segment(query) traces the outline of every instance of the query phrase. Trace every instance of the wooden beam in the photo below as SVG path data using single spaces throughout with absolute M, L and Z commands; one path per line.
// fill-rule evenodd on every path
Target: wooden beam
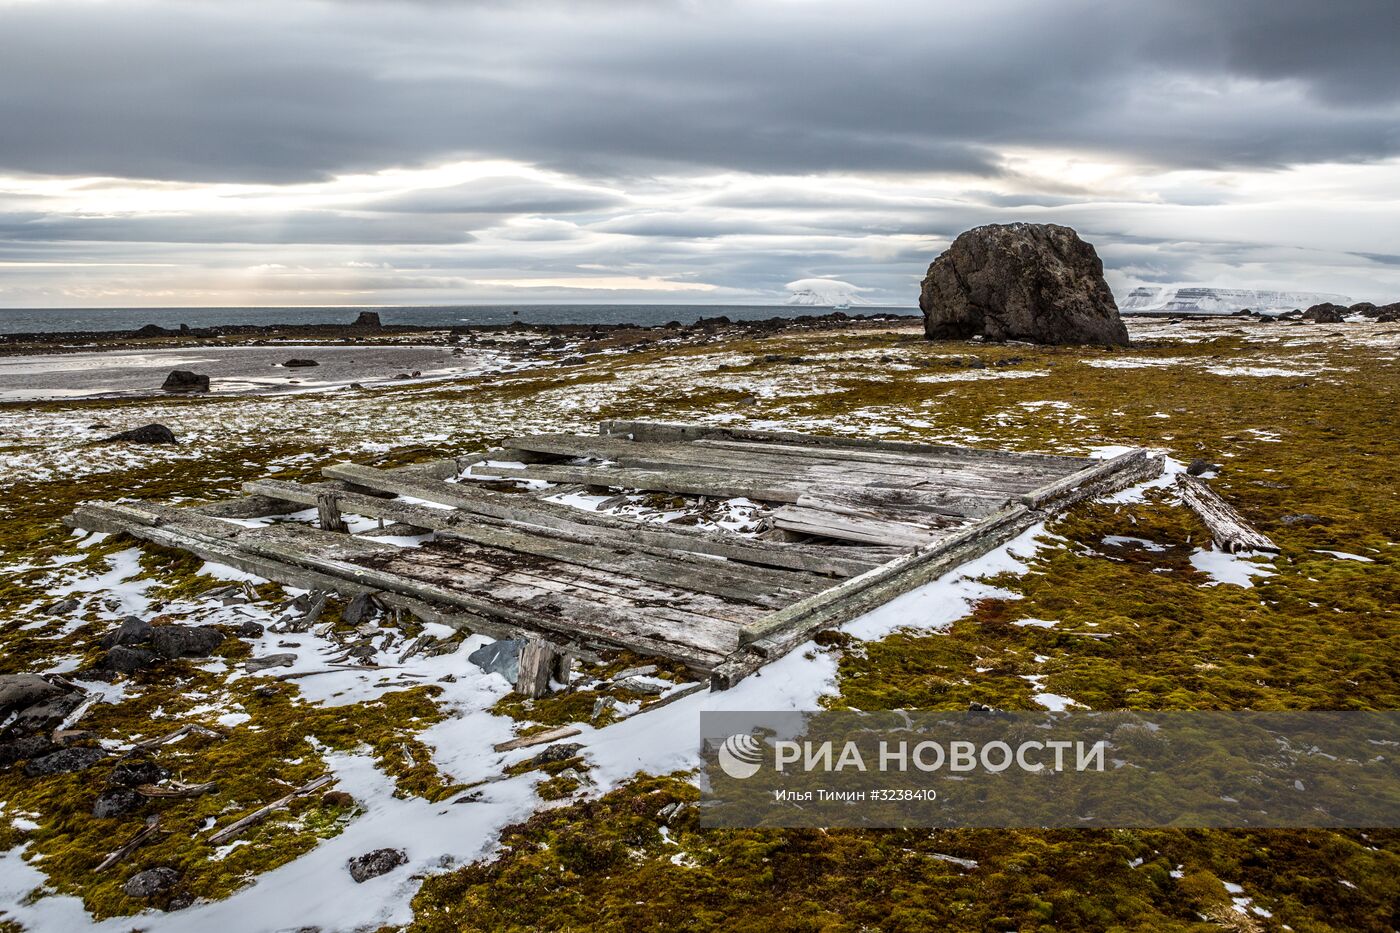
M 1209 530 L 1216 545 L 1226 552 L 1254 551 L 1279 552 L 1280 548 L 1269 538 L 1260 532 L 1239 513 L 1200 479 L 1184 474 L 1179 474 L 1176 481 L 1184 504 L 1199 516 Z
M 345 533 L 348 529 L 342 517 L 337 503 L 336 494 L 328 492 L 321 492 L 316 494 L 316 506 L 321 529 L 328 532 L 336 532 Z
M 816 631 L 850 621 L 905 593 L 930 582 L 1015 537 L 1049 515 L 1019 502 L 969 525 L 918 552 L 836 586 L 746 627 L 741 634 L 742 647 L 715 668 L 710 678 L 714 689 L 726 689 L 757 669 L 808 640 Z M 1108 494 L 1161 473 L 1163 461 L 1160 457 L 1122 460 L 1116 470 L 1061 494 L 1050 503 L 1058 509 L 1090 497 Z
M 775 609 L 826 587 L 828 579 L 807 573 L 719 561 L 707 556 L 640 544 L 621 535 L 601 535 L 586 529 L 577 532 L 420 506 L 353 493 L 337 493 L 341 508 L 354 514 L 386 519 L 434 531 L 442 536 L 562 561 Z M 243 488 L 302 502 L 317 495 L 310 489 L 282 481 L 265 480 L 246 483 Z
M 1102 477 L 1128 469 L 1148 458 L 1146 451 L 1141 449 L 1135 449 L 1112 458 L 1099 460 L 1070 475 L 1033 490 L 1021 496 L 1019 501 L 1033 508 L 1039 508 L 1082 486 L 1092 483 Z
M 756 564 L 846 577 L 865 572 L 887 560 L 889 555 L 857 556 L 852 548 L 828 548 L 790 545 L 680 527 L 658 526 L 481 488 L 471 484 L 418 479 L 348 463 L 327 466 L 322 473 L 368 488 L 397 493 L 457 508 L 463 512 L 595 536 L 598 541 L 617 541 L 617 535 L 636 543 Z
M 1027 462 L 1074 466 L 1081 465 L 1084 458 L 912 442 L 880 440 L 848 435 L 816 435 L 783 431 L 771 431 L 690 424 L 672 424 L 642 421 L 606 420 L 599 424 L 600 434 L 626 436 L 645 441 L 674 441 L 708 439 L 757 441 L 821 447 L 851 448 L 869 450 L 893 451 L 960 456 L 970 459 L 990 458 L 996 460 L 1015 458 Z
M 521 649 L 519 657 L 518 675 L 514 688 L 515 692 L 530 698 L 539 698 L 548 694 L 551 681 L 555 673 L 561 656 L 546 643 L 530 639 Z

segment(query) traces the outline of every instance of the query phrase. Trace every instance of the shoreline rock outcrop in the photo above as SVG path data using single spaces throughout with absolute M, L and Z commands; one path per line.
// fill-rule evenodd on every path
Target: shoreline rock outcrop
M 996 341 L 1017 339 L 1046 344 L 1091 344 L 1126 347 L 1130 340 L 1104 276 L 1102 263 L 1093 247 L 1069 227 L 1050 224 L 1013 223 L 988 225 L 963 232 L 931 265 L 922 285 L 919 305 L 925 316 L 925 335 L 930 339 L 966 339 L 977 336 Z

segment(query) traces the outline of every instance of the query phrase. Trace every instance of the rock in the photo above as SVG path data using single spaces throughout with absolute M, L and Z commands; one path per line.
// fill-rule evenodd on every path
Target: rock
M 52 697 L 39 703 L 28 706 L 19 713 L 8 728 L 18 736 L 50 731 L 60 726 L 67 716 L 84 703 L 84 696 L 76 692 L 69 692 Z
M 170 772 L 153 761 L 145 760 L 127 760 L 115 766 L 108 777 L 108 783 L 115 786 L 132 788 L 145 784 L 158 784 L 170 776 Z
M 529 765 L 541 765 L 555 763 L 573 758 L 583 748 L 583 744 L 571 743 L 559 743 L 550 746 L 543 751 L 528 760 Z
M 408 862 L 406 854 L 402 850 L 391 848 L 381 848 L 350 859 L 347 863 L 348 870 L 355 882 L 360 883 L 385 874 Z
M 614 679 L 614 686 L 623 690 L 646 695 L 661 695 L 669 689 L 666 685 L 642 680 L 638 678 Z
M 108 651 L 98 665 L 99 669 L 110 673 L 129 674 L 148 668 L 156 664 L 160 658 L 152 651 L 145 648 L 122 645 L 118 645 Z
M 1348 312 L 1348 308 L 1332 303 L 1321 303 L 1310 307 L 1301 315 L 1301 319 L 1312 321 L 1316 323 L 1344 323 L 1344 317 Z
M 1128 346 L 1129 338 L 1103 274 L 1103 265 L 1092 246 L 1081 239 L 1073 229 L 1058 225 L 1015 223 L 982 226 L 961 234 L 931 265 L 921 287 L 920 305 L 925 317 L 925 335 L 930 339 L 965 339 L 980 335 L 991 340 L 1019 339 L 1048 344 L 1090 344 Z
M 168 892 L 179 882 L 180 874 L 175 869 L 167 867 L 156 867 L 139 872 L 128 879 L 123 886 L 124 893 L 133 898 L 151 898 Z
M 107 753 L 100 748 L 65 748 L 32 760 L 25 766 L 24 773 L 29 777 L 38 777 L 77 772 L 91 767 L 107 757 Z
M 595 701 L 590 717 L 590 721 L 596 721 L 603 716 L 612 710 L 617 706 L 617 702 L 615 698 L 608 696 L 600 696 Z
M 7 717 L 9 713 L 17 711 L 52 698 L 65 692 L 62 688 L 55 686 L 37 674 L 22 673 L 20 674 L 0 675 L 0 719 Z
M 93 816 L 102 819 L 113 818 L 126 815 L 139 809 L 144 805 L 146 798 L 133 790 L 122 788 L 104 790 L 95 801 L 92 812 Z
M 1369 302 L 1360 302 L 1354 304 L 1347 308 L 1348 314 L 1360 314 L 1367 317 L 1376 317 L 1378 312 L 1377 306 L 1373 303 Z
M 1310 513 L 1296 513 L 1294 514 L 1287 514 L 1280 517 L 1280 522 L 1285 525 L 1290 526 L 1312 526 L 1326 523 L 1326 520 L 1320 516 Z
M 19 761 L 42 757 L 60 748 L 46 735 L 41 734 L 22 737 L 6 743 L 0 744 L 0 767 L 6 767 Z
M 147 324 L 135 331 L 136 336 L 162 336 L 167 333 L 166 329 L 161 326 L 153 324 Z
M 372 605 L 369 595 L 361 593 L 351 598 L 342 611 L 342 621 L 349 625 L 354 626 L 360 624 L 371 611 Z
M 261 637 L 265 631 L 264 625 L 251 620 L 245 620 L 235 627 L 234 632 L 237 637 L 244 638 L 256 638 Z
M 514 684 L 518 678 L 520 652 L 526 642 L 521 639 L 507 639 L 494 642 L 477 649 L 468 655 L 468 661 L 475 664 L 485 672 L 501 674 L 509 683 Z
M 157 423 L 147 425 L 115 434 L 100 442 L 105 443 L 173 444 L 178 442 L 172 431 L 167 427 Z
M 304 368 L 315 367 L 320 364 L 314 359 L 294 358 L 286 361 L 283 365 L 286 368 Z
M 658 670 L 657 665 L 653 664 L 644 665 L 625 669 L 612 676 L 613 681 L 620 681 L 635 677 L 652 675 Z
M 208 626 L 189 626 L 173 624 L 153 627 L 150 638 L 152 646 L 156 653 L 162 657 L 170 659 L 185 657 L 206 657 L 226 638 L 218 629 Z
M 164 392 L 208 392 L 210 388 L 210 377 L 187 370 L 173 370 L 166 378 L 161 387 Z
M 243 667 L 250 673 L 276 667 L 290 667 L 296 662 L 296 655 L 291 653 L 269 655 L 261 658 L 255 658 L 245 661 Z
M 82 602 L 77 598 L 69 598 L 49 605 L 43 608 L 44 613 L 50 615 L 62 615 L 70 613 L 78 609 Z
M 1375 319 L 1377 323 L 1395 323 L 1400 320 L 1400 312 L 1388 312 L 1378 315 L 1376 319 Z
M 1214 471 L 1218 468 L 1217 465 L 1200 458 L 1197 458 L 1192 460 L 1187 469 L 1187 474 L 1191 476 L 1200 476 L 1205 473 Z
M 352 326 L 377 329 L 382 326 L 379 314 L 373 311 L 361 311 Z
M 121 645 L 135 645 L 143 643 L 149 640 L 152 627 L 150 623 L 136 616 L 129 616 L 124 619 L 119 627 L 103 636 L 99 643 L 101 647 L 109 649 Z

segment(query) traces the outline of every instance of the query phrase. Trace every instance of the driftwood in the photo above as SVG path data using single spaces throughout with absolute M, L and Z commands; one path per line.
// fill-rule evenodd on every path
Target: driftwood
M 216 788 L 217 782 L 213 781 L 197 784 L 189 784 L 177 781 L 168 786 L 163 786 L 151 784 L 142 784 L 135 789 L 137 793 L 148 798 L 165 798 L 169 799 L 198 797 L 210 792 Z
M 100 873 L 122 861 L 147 841 L 160 830 L 160 821 L 159 816 L 153 816 L 148 817 L 143 827 L 139 830 L 125 843 L 105 857 L 95 868 L 94 872 Z
M 172 732 L 165 735 L 136 742 L 125 752 L 128 756 L 135 753 L 159 747 L 181 739 L 187 735 L 194 734 L 210 738 L 222 739 L 226 738 L 225 734 L 198 724 L 190 723 L 182 726 Z
M 549 730 L 495 744 L 492 749 L 496 752 L 505 752 L 551 742 L 580 734 L 582 730 L 578 727 L 572 726 L 562 726 Z
M 1184 504 L 1199 516 L 1210 532 L 1217 547 L 1226 552 L 1255 551 L 1279 552 L 1279 548 L 1274 542 L 1255 528 L 1237 511 L 1199 479 L 1182 473 L 1177 478 L 1177 484 Z
M 293 799 L 310 794 L 335 780 L 332 775 L 323 775 L 276 800 L 241 818 L 209 837 L 208 842 L 212 845 L 219 845 L 231 839 L 264 820 L 274 812 L 287 806 Z

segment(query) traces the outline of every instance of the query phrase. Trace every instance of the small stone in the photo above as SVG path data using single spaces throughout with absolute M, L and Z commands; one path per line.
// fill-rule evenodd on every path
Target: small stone
M 107 752 L 96 748 L 66 748 L 32 760 L 25 766 L 24 773 L 29 777 L 40 777 L 52 775 L 78 772 L 91 767 L 107 757 Z
M 296 655 L 292 653 L 281 653 L 258 658 L 247 659 L 243 666 L 250 673 L 277 667 L 289 667 L 294 665 L 296 661 Z
M 1310 513 L 1296 513 L 1281 516 L 1280 521 L 1283 524 L 1289 526 L 1310 526 L 1323 524 L 1327 521 L 1320 516 Z
M 294 358 L 286 361 L 283 365 L 286 368 L 304 368 L 315 367 L 319 365 L 318 361 L 312 359 L 298 358 Z
M 159 660 L 158 656 L 152 651 L 145 648 L 122 645 L 118 645 L 107 652 L 99 663 L 98 668 L 109 673 L 128 674 L 154 666 Z
M 647 695 L 661 695 L 669 689 L 667 685 L 654 683 L 636 678 L 629 678 L 625 680 L 615 680 L 614 684 L 617 688 L 631 692 Z
M 615 681 L 625 680 L 633 677 L 653 675 L 658 670 L 657 665 L 653 664 L 649 664 L 625 669 L 614 675 L 612 679 Z
M 499 674 L 512 684 L 519 678 L 519 655 L 526 641 L 519 639 L 506 639 L 493 642 L 475 650 L 468 655 L 468 660 L 488 674 L 493 673 Z
M 346 864 L 354 881 L 360 883 L 385 874 L 408 862 L 406 854 L 402 850 L 391 848 L 381 848 L 350 859 Z
M 157 423 L 147 425 L 115 434 L 103 440 L 102 443 L 172 444 L 178 443 L 176 436 L 168 427 Z
M 360 623 L 370 611 L 371 607 L 370 597 L 366 594 L 361 593 L 351 598 L 342 611 L 342 620 L 348 625 L 354 626 Z
M 170 772 L 154 762 L 146 760 L 129 761 L 117 764 L 108 775 L 108 783 L 116 786 L 132 788 L 145 784 L 157 784 L 169 777 Z
M 21 735 L 50 731 L 60 726 L 67 716 L 84 703 L 83 694 L 73 692 L 58 695 L 39 703 L 30 705 L 20 712 L 10 725 L 10 730 L 16 734 Z
M 210 377 L 187 370 L 174 370 L 166 378 L 161 387 L 162 391 L 179 393 L 190 392 L 208 392 L 210 388 Z
M 216 628 L 204 626 L 163 625 L 152 628 L 150 639 L 154 651 L 162 657 L 171 659 L 183 657 L 206 657 L 225 640 L 225 635 Z
M 49 605 L 42 610 L 45 614 L 52 615 L 65 615 L 73 612 L 79 608 L 82 602 L 77 598 L 70 598 Z
M 65 691 L 36 674 L 22 673 L 20 674 L 0 675 L 0 719 L 12 712 L 23 709 L 61 694 Z
M 0 744 L 0 767 L 5 767 L 20 761 L 40 757 L 60 748 L 46 735 L 41 734 L 22 737 L 6 743 Z
M 1195 458 L 1189 465 L 1187 469 L 1187 474 L 1191 476 L 1200 476 L 1207 472 L 1211 472 L 1217 469 L 1217 465 L 1211 463 L 1201 458 Z
M 261 637 L 265 631 L 264 625 L 251 620 L 245 620 L 235 627 L 234 633 L 237 637 L 244 638 L 256 638 Z
M 527 761 L 531 765 L 540 765 L 560 762 L 575 757 L 579 751 L 583 748 L 583 744 L 573 743 L 559 743 L 550 746 Z
M 129 896 L 135 898 L 151 898 L 170 891 L 179 880 L 180 874 L 176 870 L 166 867 L 156 867 L 139 872 L 127 880 L 122 889 Z
M 608 696 L 600 696 L 595 701 L 590 718 L 591 721 L 596 721 L 616 707 L 617 703 L 615 698 Z
M 92 813 L 94 817 L 105 819 L 113 818 L 126 815 L 139 809 L 145 802 L 145 798 L 133 790 L 122 788 L 105 790 L 95 801 Z
M 119 627 L 103 636 L 99 643 L 101 647 L 110 649 L 119 645 L 134 645 L 146 642 L 149 638 L 152 627 L 150 623 L 136 616 L 129 616 L 124 619 Z
M 458 678 L 453 674 L 450 673 L 443 676 L 438 679 L 438 683 L 456 683 Z

